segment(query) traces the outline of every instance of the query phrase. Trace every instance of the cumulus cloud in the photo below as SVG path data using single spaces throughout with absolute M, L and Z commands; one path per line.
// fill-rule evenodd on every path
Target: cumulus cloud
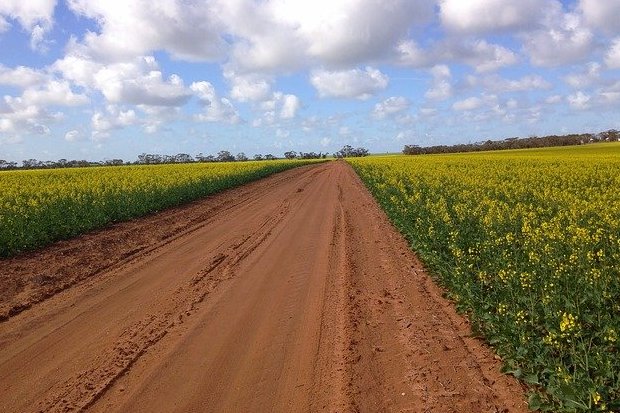
M 83 140 L 84 136 L 80 131 L 74 129 L 74 130 L 67 131 L 65 134 L 64 139 L 69 142 L 74 142 L 78 141 Z
M 46 108 L 29 100 L 32 96 L 24 98 L 23 96 L 16 97 L 8 96 L 4 96 L 0 103 L 0 132 L 14 137 L 18 137 L 24 134 L 48 134 L 50 130 L 48 124 L 57 122 L 63 118 L 62 113 L 56 112 L 51 112 Z
M 453 104 L 453 109 L 457 111 L 469 111 L 477 109 L 481 107 L 483 103 L 482 99 L 478 97 L 470 97 L 463 100 L 459 100 Z
M 430 100 L 439 101 L 447 99 L 452 96 L 451 71 L 447 65 L 437 65 L 431 69 L 431 72 L 433 79 L 430 87 L 425 94 L 425 97 Z
M 420 48 L 416 42 L 412 40 L 403 41 L 396 47 L 397 63 L 402 65 L 420 68 L 451 62 L 461 63 L 469 65 L 479 72 L 490 72 L 517 63 L 518 59 L 516 54 L 511 50 L 503 46 L 490 43 L 483 39 L 473 40 L 464 40 L 451 38 L 433 44 L 427 49 Z
M 29 67 L 21 66 L 14 68 L 9 68 L 0 64 L 0 85 L 4 85 L 13 86 L 21 88 L 26 88 L 40 84 L 47 79 L 47 75 L 41 71 Z
M 391 116 L 404 112 L 410 108 L 411 104 L 407 98 L 403 97 L 390 97 L 385 100 L 375 105 L 372 114 L 377 119 L 385 119 Z
M 50 107 L 69 107 L 83 105 L 89 102 L 88 97 L 73 90 L 68 81 L 64 80 L 51 79 L 44 76 L 40 78 L 41 82 L 34 82 L 26 76 L 15 80 L 19 86 L 27 86 L 19 96 L 5 95 L 0 103 L 0 132 L 8 133 L 18 136 L 24 134 L 37 134 L 44 135 L 50 132 L 49 124 L 57 122 L 63 118 L 63 113 L 50 111 Z M 17 70 L 30 75 L 34 74 L 27 70 Z
M 620 103 L 620 80 L 613 83 L 608 85 L 607 85 L 598 91 L 600 99 L 599 99 L 601 104 L 606 106 L 611 105 L 615 105 Z
M 522 36 L 524 40 L 524 47 L 530 57 L 533 64 L 540 66 L 544 66 L 551 67 L 574 63 L 581 61 L 588 58 L 594 48 L 593 47 L 594 36 L 590 29 L 583 24 L 582 17 L 574 13 L 567 13 L 551 20 L 547 23 L 547 27 L 526 33 Z
M 231 84 L 230 96 L 234 99 L 240 102 L 257 102 L 266 100 L 270 97 L 272 84 L 273 80 L 254 74 L 238 75 L 231 71 L 223 73 Z
M 198 98 L 203 107 L 203 112 L 194 116 L 194 120 L 202 122 L 216 122 L 237 123 L 240 121 L 240 117 L 237 111 L 228 99 L 218 97 L 212 84 L 206 81 L 199 81 L 191 84 L 190 88 Z
M 273 0 L 261 2 L 231 2 L 222 0 L 218 2 L 218 14 L 230 29 L 240 40 L 235 46 L 234 58 L 240 66 L 256 70 L 280 68 L 291 69 L 307 62 L 315 62 L 331 68 L 349 66 L 370 60 L 385 57 L 396 43 L 406 36 L 411 26 L 426 22 L 433 16 L 433 3 L 425 0 L 391 0 L 387 1 L 365 0 L 319 0 L 310 3 L 293 0 Z
M 571 107 L 578 110 L 584 110 L 590 108 L 591 104 L 591 96 L 586 94 L 581 91 L 579 91 L 576 93 L 568 96 L 567 99 L 568 102 Z
M 289 94 L 285 94 L 281 92 L 274 92 L 269 99 L 263 101 L 258 105 L 258 109 L 262 112 L 259 118 L 254 120 L 253 125 L 255 127 L 267 125 L 268 126 L 274 125 L 279 126 L 278 122 L 281 120 L 287 120 L 295 118 L 302 107 L 302 101 L 295 95 Z
M 8 19 L 12 19 L 18 22 L 20 26 L 31 34 L 31 39 L 30 44 L 32 49 L 38 49 L 44 40 L 45 34 L 50 30 L 53 25 L 53 15 L 57 0 L 38 0 L 34 1 L 12 0 L 3 0 L 0 4 L 0 33 L 7 30 L 10 26 Z
M 59 81 L 57 80 L 52 80 L 37 87 L 32 87 L 25 90 L 22 96 L 23 101 L 30 105 L 46 106 L 50 105 L 71 106 L 76 106 L 85 104 L 89 102 L 89 100 L 85 95 L 74 92 L 66 80 Z
M 443 26 L 449 31 L 454 32 L 477 33 L 488 33 L 528 28 L 532 26 L 540 15 L 540 10 L 546 8 L 541 6 L 541 0 L 522 0 L 518 1 L 508 0 L 440 0 L 440 18 Z M 543 1 L 546 7 L 551 1 Z
M 612 42 L 610 47 L 605 57 L 605 62 L 607 66 L 612 69 L 616 69 L 620 68 L 620 36 Z
M 316 70 L 311 74 L 310 80 L 312 84 L 318 92 L 320 97 L 351 98 L 364 100 L 369 98 L 387 87 L 389 82 L 389 77 L 378 70 L 371 67 L 366 67 L 365 70 L 355 69 L 338 71 Z
M 540 75 L 529 75 L 516 79 L 506 79 L 496 75 L 483 78 L 481 82 L 485 90 L 497 93 L 506 93 L 545 89 L 549 89 L 553 86 Z
M 434 49 L 426 50 L 420 47 L 414 40 L 409 39 L 400 42 L 395 48 L 397 64 L 419 68 L 432 66 L 440 57 L 434 51 Z
M 561 102 L 562 102 L 562 96 L 558 95 L 553 95 L 546 97 L 544 101 L 545 103 L 550 105 L 557 104 Z
M 620 20 L 620 2 L 608 0 L 579 0 L 579 8 L 583 14 L 587 23 L 594 29 L 601 29 L 610 33 L 620 33 L 620 26 L 618 23 Z
M 447 48 L 445 53 L 446 57 L 458 62 L 462 62 L 474 67 L 477 72 L 484 72 L 492 71 L 515 64 L 518 60 L 516 54 L 512 51 L 502 46 L 489 43 L 483 39 L 471 42 L 450 44 Z
M 91 124 L 93 131 L 93 138 L 100 139 L 107 137 L 109 131 L 116 129 L 121 129 L 128 126 L 134 125 L 139 123 L 139 119 L 136 113 L 133 109 L 123 110 L 115 105 L 107 105 L 104 111 L 96 111 L 91 118 Z
M 221 27 L 215 18 L 211 5 L 203 2 L 176 0 L 166 0 L 154 2 L 146 0 L 107 2 L 84 0 L 68 0 L 69 7 L 77 14 L 95 20 L 100 27 L 100 33 L 88 32 L 80 44 L 82 52 L 102 61 L 115 61 L 131 59 L 158 50 L 165 50 L 175 57 L 188 60 L 216 60 L 222 57 L 227 46 L 218 31 Z
M 297 96 L 289 94 L 285 94 L 278 98 L 282 100 L 282 106 L 280 112 L 280 118 L 285 119 L 291 119 L 295 117 L 298 111 L 301 107 L 301 101 Z
M 53 69 L 62 74 L 64 78 L 84 87 L 99 91 L 109 103 L 160 106 L 179 106 L 185 104 L 192 95 L 192 91 L 185 87 L 183 81 L 178 75 L 174 74 L 165 79 L 154 58 L 150 56 L 137 58 L 127 62 L 104 64 L 98 63 L 82 56 L 74 55 L 69 55 L 53 64 Z
M 585 66 L 583 70 L 577 73 L 573 73 L 568 75 L 564 77 L 565 82 L 571 86 L 575 88 L 583 88 L 589 86 L 594 83 L 600 78 L 602 65 L 596 62 L 591 62 Z

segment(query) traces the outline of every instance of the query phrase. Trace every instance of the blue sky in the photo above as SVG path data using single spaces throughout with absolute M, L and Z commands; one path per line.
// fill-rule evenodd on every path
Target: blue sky
M 221 150 L 279 155 L 288 150 L 334 152 L 346 144 L 368 147 L 372 152 L 398 152 L 406 144 L 450 144 L 511 137 L 620 129 L 620 1 L 616 0 L 468 0 L 206 0 L 134 0 L 97 2 L 86 0 L 4 0 L 0 5 L 0 159 L 19 161 L 31 158 L 44 160 L 69 159 L 101 160 L 115 158 L 135 160 L 139 153 L 216 153 Z

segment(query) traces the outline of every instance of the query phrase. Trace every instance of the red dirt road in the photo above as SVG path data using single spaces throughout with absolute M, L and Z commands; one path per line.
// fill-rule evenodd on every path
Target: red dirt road
M 499 363 L 485 346 L 470 336 L 468 325 L 447 302 L 350 168 L 345 162 L 333 162 L 291 170 L 195 203 L 54 245 L 45 250 L 0 262 L 0 317 L 0 412 L 60 411 L 138 412 L 527 412 L 522 387 L 513 379 L 499 373 Z

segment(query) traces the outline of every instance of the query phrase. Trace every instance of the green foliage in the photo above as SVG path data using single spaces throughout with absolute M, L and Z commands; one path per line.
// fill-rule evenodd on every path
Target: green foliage
M 350 161 L 371 192 L 460 308 L 470 313 L 475 329 L 483 334 L 505 361 L 505 371 L 529 384 L 533 392 L 529 399 L 531 408 L 555 412 L 620 411 L 620 144 L 579 147 L 457 155 L 432 155 L 413 157 L 373 157 Z
M 0 257 L 6 257 L 27 250 L 39 247 L 60 239 L 64 239 L 110 223 L 130 219 L 184 203 L 294 167 L 309 163 L 310 161 L 261 161 L 257 162 L 231 163 L 104 167 L 48 170 L 8 171 L 0 172 Z

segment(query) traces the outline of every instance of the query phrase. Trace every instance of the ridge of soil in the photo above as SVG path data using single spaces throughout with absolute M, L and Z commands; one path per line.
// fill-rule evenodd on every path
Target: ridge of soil
M 339 161 L 293 169 L 186 205 L 55 244 L 43 250 L 0 261 L 0 400 L 0 411 L 185 412 L 294 412 L 527 412 L 523 388 L 514 378 L 500 373 L 500 362 L 482 342 L 472 337 L 466 318 L 457 314 L 381 210 L 348 164 Z

